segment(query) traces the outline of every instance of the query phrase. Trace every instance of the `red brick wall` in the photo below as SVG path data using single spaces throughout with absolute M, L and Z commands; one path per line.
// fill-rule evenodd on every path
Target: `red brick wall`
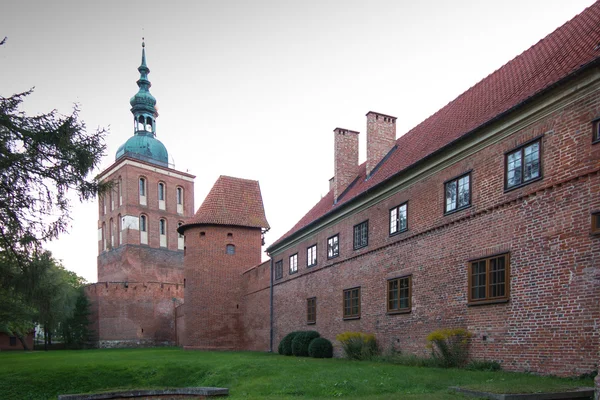
M 283 260 L 284 277 L 274 286 L 275 346 L 290 330 L 315 329 L 330 340 L 343 331 L 374 332 L 385 351 L 393 344 L 405 352 L 427 355 L 425 339 L 428 333 L 441 327 L 463 327 L 474 333 L 471 345 L 473 358 L 498 360 L 508 370 L 525 370 L 562 375 L 575 375 L 592 371 L 598 362 L 600 310 L 597 301 L 599 294 L 600 237 L 590 235 L 591 211 L 600 210 L 600 145 L 591 145 L 591 121 L 600 116 L 600 92 L 596 91 L 498 142 L 491 144 L 479 151 L 365 209 L 321 230 L 301 243 L 274 256 L 274 261 Z M 510 298 L 509 303 L 474 306 L 467 305 L 467 269 L 469 260 L 508 251 L 511 259 Z M 542 143 L 542 163 L 543 179 L 512 191 L 504 192 L 504 153 L 540 135 Z M 405 274 L 412 274 L 412 313 L 391 316 L 386 313 L 386 280 Z M 444 182 L 471 170 L 471 208 L 444 216 Z M 361 286 L 361 319 L 342 321 L 342 290 Z M 389 237 L 389 209 L 408 200 L 408 232 Z M 352 226 L 369 219 L 369 246 L 353 251 Z M 326 260 L 326 238 L 339 233 L 340 257 Z M 317 324 L 306 326 L 306 298 L 317 296 Z M 318 266 L 306 269 L 306 247 L 318 243 Z M 297 252 L 299 273 L 288 276 L 288 256 Z
M 269 260 L 244 272 L 241 277 L 243 286 L 242 314 L 241 323 L 243 335 L 242 340 L 242 348 L 246 350 L 265 351 L 269 351 L 270 339 L 270 316 L 269 312 L 270 274 L 271 262 Z
M 185 272 L 185 320 L 186 330 L 184 348 L 213 349 L 240 349 L 242 340 L 241 329 L 241 318 L 243 307 L 242 273 L 250 266 L 259 264 L 261 260 L 261 229 L 226 226 L 191 226 L 185 231 L 186 243 L 186 254 L 184 258 Z M 226 244 L 235 244 L 235 255 L 226 254 Z
M 100 347 L 133 347 L 171 345 L 176 344 L 175 308 L 183 302 L 183 284 L 165 284 L 158 282 L 100 282 L 86 286 L 86 292 L 92 304 L 92 313 L 91 318 L 95 327 Z
M 24 350 L 22 344 L 16 337 L 15 340 L 15 345 L 11 347 L 10 340 L 10 336 L 4 333 L 0 333 L 0 351 Z M 25 341 L 29 349 L 29 350 L 33 350 L 34 340 L 34 334 L 32 333 L 25 337 Z
M 172 283 L 183 283 L 183 251 L 176 251 L 164 249 L 159 249 L 141 245 L 124 245 L 107 252 L 104 252 L 98 256 L 98 270 L 102 282 L 119 282 L 132 281 L 136 282 L 145 281 Z

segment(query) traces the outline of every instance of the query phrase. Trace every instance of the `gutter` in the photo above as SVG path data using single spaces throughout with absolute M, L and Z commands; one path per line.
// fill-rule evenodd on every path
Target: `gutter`
M 273 353 L 273 346 L 274 336 L 273 332 L 274 318 L 274 309 L 273 304 L 274 306 L 273 295 L 274 290 L 273 283 L 273 258 L 271 258 L 270 261 L 270 335 L 269 352 Z

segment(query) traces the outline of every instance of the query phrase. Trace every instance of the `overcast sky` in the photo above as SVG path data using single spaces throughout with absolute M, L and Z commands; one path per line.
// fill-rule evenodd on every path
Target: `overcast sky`
M 456 1 L 328 0 L 115 1 L 57 0 L 52 1 L 4 0 L 0 6 L 0 37 L 8 36 L 7 44 L 0 48 L 0 95 L 5 97 L 35 87 L 35 92 L 24 103 L 23 110 L 31 114 L 55 110 L 68 115 L 76 102 L 89 131 L 101 127 L 110 128 L 102 170 L 114 162 L 116 149 L 134 133 L 129 100 L 136 92 L 141 52 L 141 36 L 145 36 L 149 75 L 160 116 L 157 120 L 157 136 L 166 146 L 175 168 L 195 174 L 195 206 L 196 210 L 220 174 L 259 180 L 270 229 L 266 236 L 267 246 L 289 230 L 328 190 L 328 181 L 333 175 L 333 128 L 340 127 L 360 131 L 360 162 L 365 160 L 366 113 L 370 110 L 396 116 L 399 136 L 592 4 L 592 0 L 460 0 Z M 93 283 L 97 278 L 97 203 L 73 203 L 71 231 L 47 246 L 64 265 Z

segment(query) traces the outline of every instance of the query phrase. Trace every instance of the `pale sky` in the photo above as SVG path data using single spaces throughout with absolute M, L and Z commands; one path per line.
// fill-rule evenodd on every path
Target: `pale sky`
M 67 115 L 77 102 L 89 131 L 101 127 L 110 128 L 102 170 L 113 163 L 116 149 L 134 133 L 129 99 L 136 93 L 142 36 L 146 38 L 147 61 L 158 109 L 157 138 L 165 144 L 176 169 L 195 174 L 195 206 L 196 210 L 220 174 L 259 180 L 270 230 L 266 235 L 266 247 L 286 232 L 328 191 L 328 181 L 333 175 L 333 129 L 337 127 L 360 131 L 360 162 L 365 161 L 366 113 L 370 110 L 396 116 L 399 136 L 592 4 L 592 0 L 472 0 L 444 1 L 269 0 L 173 1 L 2 0 L 0 7 L 0 38 L 7 36 L 9 41 L 0 48 L 0 95 L 5 97 L 36 87 L 22 108 L 29 114 L 56 110 Z M 97 281 L 97 201 L 82 204 L 73 202 L 71 231 L 46 246 L 67 267 L 91 282 Z

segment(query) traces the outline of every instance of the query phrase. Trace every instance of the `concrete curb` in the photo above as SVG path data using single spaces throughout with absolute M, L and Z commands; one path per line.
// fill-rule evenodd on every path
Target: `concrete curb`
M 450 387 L 450 389 L 463 394 L 474 397 L 484 398 L 492 400 L 560 400 L 583 399 L 587 399 L 592 400 L 594 395 L 594 388 L 589 388 L 587 387 L 574 389 L 574 390 L 565 392 L 543 393 L 517 394 L 500 394 L 470 390 L 457 387 Z
M 115 399 L 133 399 L 137 398 L 150 399 L 175 399 L 200 398 L 222 396 L 228 396 L 229 392 L 229 388 L 199 387 L 191 387 L 187 388 L 162 389 L 148 390 L 135 390 L 112 392 L 108 392 L 93 394 L 75 394 L 59 395 L 57 400 L 92 400 Z

